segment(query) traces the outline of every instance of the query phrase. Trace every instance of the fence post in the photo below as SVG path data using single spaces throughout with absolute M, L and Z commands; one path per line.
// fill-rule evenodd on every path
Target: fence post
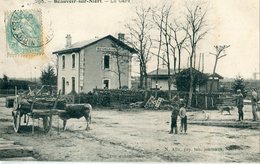
M 195 97 L 196 99 L 196 107 L 198 107 L 198 104 L 197 95 L 197 93 Z
M 15 95 L 17 95 L 17 86 L 15 86 Z
M 207 110 L 207 95 L 205 93 L 205 107 Z
M 211 105 L 213 109 L 214 106 L 214 99 L 212 95 L 211 100 Z

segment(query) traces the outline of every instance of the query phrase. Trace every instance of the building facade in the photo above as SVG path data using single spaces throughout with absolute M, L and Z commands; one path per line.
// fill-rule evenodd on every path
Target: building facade
M 120 87 L 126 87 L 131 88 L 131 66 L 132 54 L 136 52 L 135 50 L 126 44 L 124 42 L 122 34 L 119 34 L 120 39 L 115 38 L 111 35 L 106 36 L 102 38 L 94 38 L 96 39 L 71 44 L 71 36 L 67 34 L 66 41 L 66 47 L 63 49 L 54 52 L 52 53 L 57 55 L 58 79 L 57 85 L 58 89 L 63 94 L 67 94 L 72 92 L 76 92 L 78 93 L 82 92 L 86 93 L 93 90 L 94 88 L 103 89 L 105 88 L 110 89 L 116 89 Z
M 220 90 L 220 80 L 224 78 L 223 77 L 216 73 L 215 72 L 215 76 L 212 75 L 214 74 L 206 74 L 208 77 L 207 83 L 205 85 L 201 85 L 199 86 L 199 90 L 200 92 L 204 92 L 206 93 L 210 92 L 210 89 L 210 88 L 212 84 L 212 89 L 211 91 L 214 92 L 219 92 Z
M 174 71 L 172 68 L 170 71 L 170 76 L 168 75 L 168 71 L 169 70 L 165 69 L 158 68 L 158 75 L 157 73 L 157 69 L 152 71 L 147 74 L 148 79 L 149 83 L 149 88 L 151 89 L 168 90 L 168 81 L 169 79 L 173 79 Z M 172 83 L 171 86 L 171 90 L 177 90 L 177 89 L 174 83 Z
M 168 74 L 168 70 L 159 68 L 157 72 L 157 69 L 152 71 L 148 73 L 149 84 L 149 88 L 151 89 L 168 90 L 168 81 L 170 78 L 172 82 L 171 86 L 171 90 L 177 90 L 177 88 L 175 84 L 174 83 L 176 74 L 173 69 L 170 69 L 170 77 Z M 213 92 L 217 92 L 221 89 L 220 88 L 219 80 L 224 78 L 223 77 L 216 73 L 214 77 L 213 76 L 212 74 L 203 73 L 197 70 L 196 70 L 199 74 L 207 76 L 207 80 L 206 84 L 201 85 L 203 84 L 197 86 L 196 90 L 199 92 L 209 92 L 210 90 L 211 82 L 212 84 L 212 90 Z M 182 69 L 181 72 L 183 71 Z

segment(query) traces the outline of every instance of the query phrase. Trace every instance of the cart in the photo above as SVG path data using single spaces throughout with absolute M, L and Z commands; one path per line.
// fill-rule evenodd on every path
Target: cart
M 42 88 L 34 94 L 33 95 L 31 89 L 29 93 L 21 94 L 16 94 L 15 97 L 13 105 L 12 115 L 13 121 L 13 127 L 15 132 L 18 133 L 21 126 L 23 122 L 27 127 L 30 119 L 31 117 L 32 121 L 32 133 L 34 133 L 35 118 L 36 119 L 42 119 L 43 123 L 43 127 L 45 132 L 49 132 L 51 130 L 52 126 L 52 121 L 53 115 L 57 115 L 60 113 L 62 113 L 62 109 L 65 104 L 64 102 L 59 100 L 60 96 L 60 92 L 56 97 L 52 95 L 42 94 L 42 90 L 47 86 L 42 86 Z M 64 105 L 59 105 L 59 109 L 58 110 L 57 106 L 58 103 Z

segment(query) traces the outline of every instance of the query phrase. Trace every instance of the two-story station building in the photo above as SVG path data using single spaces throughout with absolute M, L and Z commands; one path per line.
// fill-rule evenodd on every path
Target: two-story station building
M 71 45 L 71 36 L 69 35 L 66 36 L 66 47 L 63 49 L 54 52 L 52 53 L 57 55 L 57 64 L 58 69 L 57 73 L 58 77 L 58 81 L 57 84 L 58 90 L 61 90 L 62 94 L 67 94 L 73 91 L 78 93 L 83 92 L 87 92 L 91 91 L 95 88 L 102 89 L 106 88 L 109 89 L 115 89 L 119 88 L 119 71 L 120 73 L 120 78 L 121 86 L 131 88 L 131 66 L 132 54 L 137 52 L 124 42 L 124 34 L 119 34 L 117 39 L 113 35 L 108 35 L 104 37 L 75 43 Z

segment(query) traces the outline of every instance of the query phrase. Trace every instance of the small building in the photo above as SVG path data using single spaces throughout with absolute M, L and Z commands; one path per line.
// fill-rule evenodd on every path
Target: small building
M 212 84 L 212 92 L 216 92 L 220 91 L 220 80 L 224 78 L 223 77 L 217 73 L 215 73 L 214 77 L 213 74 L 206 74 L 208 77 L 207 83 L 204 85 L 200 85 L 199 87 L 199 91 L 202 92 L 210 92 L 210 88 Z
M 65 48 L 52 53 L 57 55 L 58 79 L 57 86 L 59 91 L 60 89 L 63 94 L 67 94 L 71 92 L 76 92 L 78 93 L 83 92 L 87 92 L 91 91 L 95 88 L 102 89 L 116 89 L 120 87 L 119 78 L 119 71 L 120 73 L 120 77 L 121 87 L 126 87 L 131 88 L 131 66 L 132 54 L 137 52 L 135 50 L 124 42 L 124 34 L 118 34 L 119 38 L 115 38 L 114 36 L 110 35 L 101 38 L 97 38 L 90 40 L 79 42 L 72 44 L 72 40 L 70 35 L 66 35 L 66 44 Z
M 168 70 L 166 69 L 158 68 L 158 75 L 157 73 L 157 69 L 152 71 L 147 74 L 148 79 L 150 88 L 151 89 L 168 90 L 168 82 L 169 78 L 171 78 L 173 83 L 173 79 L 174 71 L 173 69 L 170 69 L 170 77 L 168 74 Z M 175 84 L 174 86 L 172 82 L 171 88 L 172 86 L 171 90 L 176 90 Z
M 172 68 L 170 71 L 170 76 L 168 74 L 168 70 L 159 68 L 158 71 L 158 75 L 157 73 L 157 69 L 152 71 L 148 73 L 149 84 L 151 89 L 168 90 L 168 81 L 170 77 L 171 79 L 172 83 L 171 86 L 171 90 L 177 90 L 177 88 L 175 84 L 173 83 L 177 80 L 175 80 L 175 75 L 177 75 Z M 199 77 L 203 77 L 207 78 L 205 82 L 207 83 L 205 84 L 203 84 L 197 85 L 196 90 L 199 92 L 209 92 L 210 90 L 210 86 L 213 80 L 212 88 L 212 92 L 216 92 L 220 90 L 220 85 L 219 80 L 224 78 L 215 72 L 215 76 L 213 78 L 213 74 L 206 74 L 194 69 L 194 71 L 196 71 Z M 179 72 L 181 73 L 189 71 L 189 69 L 183 69 Z

